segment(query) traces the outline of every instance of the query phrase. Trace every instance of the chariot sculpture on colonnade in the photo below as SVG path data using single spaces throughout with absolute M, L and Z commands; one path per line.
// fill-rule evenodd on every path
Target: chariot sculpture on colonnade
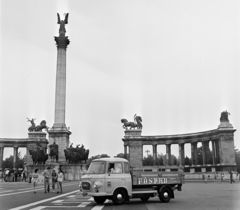
M 142 127 L 142 119 L 139 115 L 138 117 L 136 113 L 134 116 L 134 122 L 128 122 L 128 120 L 126 119 L 121 119 L 121 121 L 123 124 L 123 128 L 127 130 L 128 130 L 128 126 L 131 130 L 133 128 L 142 129 L 143 125 Z

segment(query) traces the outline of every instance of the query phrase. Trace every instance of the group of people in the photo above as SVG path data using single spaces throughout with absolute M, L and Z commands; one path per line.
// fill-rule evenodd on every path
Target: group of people
M 19 170 L 13 170 L 8 169 L 4 170 L 4 171 L 0 173 L 0 177 L 1 181 L 10 182 L 14 182 L 25 181 L 26 183 L 28 175 L 26 171 L 24 169 L 23 171 Z
M 238 172 L 234 172 L 230 170 L 228 173 L 229 173 L 230 184 L 231 183 L 239 183 L 240 179 L 240 176 Z M 215 172 L 213 176 L 214 176 L 214 182 L 218 182 L 219 179 L 221 183 L 224 182 L 225 182 L 226 176 L 224 173 L 225 172 L 221 172 L 219 173 Z M 208 181 L 209 178 L 210 180 L 210 174 L 205 173 L 201 175 L 203 176 L 202 177 L 205 183 L 209 182 Z M 236 174 L 235 175 L 235 176 L 232 175 Z
M 62 170 L 59 168 L 57 172 L 56 171 L 54 168 L 52 171 L 52 173 L 50 167 L 47 167 L 47 168 L 42 174 L 44 178 L 44 185 L 45 193 L 50 192 L 50 185 L 52 185 L 52 189 L 54 193 L 55 191 L 55 187 L 57 187 L 57 193 L 62 193 L 62 184 L 64 177 Z M 36 193 L 36 186 L 38 185 L 39 179 L 38 169 L 35 169 L 35 170 L 32 176 L 32 180 L 34 188 L 34 193 Z

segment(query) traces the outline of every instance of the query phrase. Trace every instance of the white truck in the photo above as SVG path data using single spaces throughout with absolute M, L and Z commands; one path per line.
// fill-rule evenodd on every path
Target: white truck
M 158 195 L 160 200 L 163 202 L 169 202 L 171 198 L 174 198 L 174 190 L 181 191 L 182 184 L 184 183 L 184 174 L 182 169 L 177 167 L 160 167 L 152 166 L 140 168 L 130 168 L 128 160 L 121 158 L 103 158 L 99 159 L 96 159 L 92 161 L 86 174 L 82 176 L 79 186 L 81 194 L 84 196 L 88 195 L 93 197 L 96 203 L 102 204 L 108 199 L 112 200 L 114 204 L 118 205 L 122 204 L 130 199 L 135 198 L 140 198 L 144 202 L 148 201 L 149 198 Z

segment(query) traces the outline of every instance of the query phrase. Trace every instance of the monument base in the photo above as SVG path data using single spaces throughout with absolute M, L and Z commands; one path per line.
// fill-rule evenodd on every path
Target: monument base
M 49 145 L 53 144 L 54 141 L 58 146 L 58 162 L 61 164 L 66 162 L 65 153 L 64 155 L 64 150 L 69 147 L 69 137 L 71 134 L 71 132 L 65 128 L 63 126 L 63 128 L 61 131 L 58 127 L 56 130 L 54 126 L 52 129 L 48 131 L 49 137 Z M 50 154 L 50 150 L 49 153 L 47 154 Z

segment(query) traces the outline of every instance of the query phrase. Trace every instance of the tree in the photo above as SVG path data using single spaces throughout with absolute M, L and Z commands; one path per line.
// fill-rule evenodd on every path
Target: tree
M 125 157 L 123 153 L 120 153 L 115 156 L 114 157 L 124 158 L 126 159 L 129 160 L 129 154 L 127 154 L 127 158 L 126 158 Z
M 144 157 L 142 162 L 143 166 L 153 166 L 154 164 L 153 156 L 151 155 L 146 156 L 148 157 Z
M 91 165 L 89 164 L 93 161 L 91 160 L 103 158 L 107 158 L 111 157 L 106 154 L 100 154 L 102 155 L 97 155 L 93 156 L 87 160 L 87 165 Z
M 11 155 L 3 161 L 3 169 L 7 168 L 11 168 L 9 169 L 13 168 L 13 156 Z M 22 158 L 21 152 L 18 152 L 16 159 L 16 168 L 23 168 L 24 166 L 24 158 Z

